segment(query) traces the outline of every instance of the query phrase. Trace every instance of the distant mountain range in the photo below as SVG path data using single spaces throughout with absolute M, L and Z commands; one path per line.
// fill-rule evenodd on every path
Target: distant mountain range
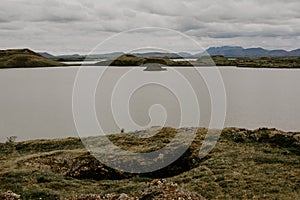
M 179 58 L 179 57 L 186 58 L 198 58 L 205 55 L 212 55 L 210 56 L 220 55 L 226 57 L 300 57 L 300 49 L 290 51 L 282 50 L 269 50 L 261 48 L 245 48 L 238 46 L 225 46 L 221 47 L 209 47 L 206 51 L 196 54 L 192 54 L 187 52 L 171 53 L 152 52 L 142 53 L 134 53 L 133 55 L 140 57 L 158 57 Z M 100 54 L 92 54 L 87 57 L 91 59 L 110 58 L 116 57 L 126 54 L 123 52 L 112 52 L 114 53 Z M 74 55 L 61 55 L 55 56 L 50 54 L 46 52 L 38 53 L 47 58 L 55 59 L 64 58 L 83 58 L 87 55 L 72 54 Z
M 299 57 L 300 55 L 300 49 L 292 50 L 294 51 L 278 50 L 268 50 L 261 48 L 250 48 L 246 49 L 242 47 L 238 46 L 225 46 L 221 47 L 212 47 L 206 50 L 207 53 L 212 56 L 217 55 L 221 55 L 227 57 Z M 196 56 L 200 56 L 204 54 L 202 53 L 198 54 L 196 54 Z

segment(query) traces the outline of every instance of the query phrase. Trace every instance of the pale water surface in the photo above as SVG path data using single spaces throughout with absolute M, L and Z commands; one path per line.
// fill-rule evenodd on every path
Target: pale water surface
M 17 136 L 19 140 L 24 140 L 42 138 L 53 138 L 73 136 L 78 136 L 74 124 L 72 112 L 72 93 L 74 81 L 79 67 L 64 68 L 9 69 L 0 69 L 0 141 L 5 141 L 7 136 Z M 294 69 L 258 69 L 227 67 L 219 68 L 223 78 L 227 96 L 227 113 L 225 127 L 241 127 L 253 129 L 261 127 L 273 127 L 287 131 L 300 131 L 300 70 Z M 150 123 L 149 110 L 152 105 L 161 104 L 168 114 L 165 125 L 178 126 L 180 119 L 180 110 L 179 103 L 176 99 L 176 95 L 165 88 L 157 85 L 147 85 L 136 90 L 129 102 L 130 113 L 135 122 L 141 126 L 154 125 L 164 118 L 160 108 L 153 111 L 157 121 Z M 119 132 L 120 128 L 116 124 L 110 111 L 111 93 L 114 86 L 119 79 L 128 69 L 115 67 L 107 70 L 104 78 L 100 81 L 96 95 L 96 104 L 97 116 L 105 132 Z M 200 101 L 201 115 L 201 126 L 207 126 L 210 118 L 210 101 L 207 89 L 202 79 L 197 74 L 193 68 L 179 68 L 180 72 L 190 81 Z M 154 73 L 164 73 L 162 72 L 150 72 Z

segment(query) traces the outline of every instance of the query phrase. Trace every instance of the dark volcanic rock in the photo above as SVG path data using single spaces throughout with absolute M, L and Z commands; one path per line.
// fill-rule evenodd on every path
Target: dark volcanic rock
M 21 200 L 21 196 L 10 191 L 4 193 L 0 193 L 0 200 Z
M 166 180 L 162 179 L 160 180 L 156 179 L 151 182 L 149 186 L 143 193 L 140 198 L 140 200 L 159 200 L 164 199 L 168 200 L 179 199 L 200 200 L 205 200 L 205 198 L 200 195 L 196 193 L 185 191 L 176 184 L 177 183 L 167 182 Z
M 121 179 L 128 178 L 132 177 L 132 175 L 127 173 L 110 168 L 101 163 L 93 156 L 89 154 L 87 154 L 82 156 L 74 158 L 72 165 L 66 174 L 66 175 L 74 178 L 83 179 L 93 179 L 100 180 L 107 179 L 116 180 Z
M 222 133 L 222 136 L 228 138 L 228 139 L 232 139 L 236 142 L 256 142 L 269 143 L 282 147 L 288 148 L 292 151 L 298 155 L 300 155 L 300 133 L 290 132 L 285 132 L 275 129 L 262 128 L 254 130 L 250 130 L 237 128 L 225 128 Z
M 205 198 L 198 194 L 193 192 L 189 192 L 184 190 L 181 188 L 175 183 L 171 182 L 167 182 L 167 181 L 163 179 L 159 180 L 160 179 L 154 179 L 144 191 L 140 197 L 131 197 L 126 194 L 122 193 L 123 194 L 112 194 L 100 195 L 92 194 L 80 195 L 71 199 L 72 200 L 172 200 L 176 199 L 189 200 L 205 200 Z
M 207 129 L 199 129 L 198 141 L 189 146 L 187 146 L 181 143 L 183 141 L 176 141 L 168 152 L 168 155 L 157 155 L 158 157 L 152 157 L 158 161 L 163 158 L 159 157 L 170 156 L 171 157 L 182 148 L 186 149 L 180 157 L 168 166 L 156 171 L 140 174 L 138 175 L 153 178 L 171 177 L 191 169 L 198 166 L 200 162 L 198 155 L 198 151 L 201 145 L 199 137 L 205 135 Z M 136 174 L 122 172 L 122 171 L 113 169 L 104 165 L 94 157 L 91 155 L 84 155 L 73 158 L 70 170 L 65 175 L 80 179 L 94 179 L 98 180 L 107 179 L 121 179 L 135 176 Z M 162 128 L 154 137 L 146 138 L 138 138 L 130 134 L 112 135 L 110 139 L 118 145 L 124 145 L 126 142 L 131 141 L 130 143 L 145 144 L 145 146 L 140 148 L 144 152 L 151 152 L 155 149 L 159 149 L 171 140 L 177 132 L 177 129 L 167 128 Z M 111 153 L 108 156 L 110 161 L 126 167 L 134 169 L 138 166 L 142 167 L 148 164 L 143 160 L 133 160 L 126 156 L 122 157 L 114 154 L 112 150 L 106 150 Z M 178 129 L 179 132 L 186 137 L 188 137 L 190 133 L 196 133 L 198 129 Z M 97 143 L 104 149 L 106 144 Z M 147 148 L 147 145 L 151 146 L 151 150 Z M 93 137 L 91 141 L 96 141 Z M 152 149 L 152 147 L 156 148 Z

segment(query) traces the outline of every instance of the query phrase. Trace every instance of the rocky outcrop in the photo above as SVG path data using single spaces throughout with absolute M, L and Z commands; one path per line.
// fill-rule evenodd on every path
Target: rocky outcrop
M 185 200 L 183 199 L 192 200 L 205 200 L 205 198 L 198 194 L 194 192 L 191 192 L 184 190 L 175 183 L 171 182 L 168 182 L 164 179 L 154 179 L 143 192 L 139 197 L 131 197 L 126 194 L 122 193 L 123 194 L 114 194 L 98 195 L 94 194 L 80 195 L 71 199 L 72 200 L 172 200 L 176 199 L 181 200 L 179 199 Z
M 0 200 L 21 200 L 21 196 L 10 191 L 2 193 L 0 193 Z
M 196 193 L 186 191 L 179 187 L 178 184 L 172 182 L 168 182 L 164 179 L 154 179 L 150 184 L 148 188 L 144 190 L 144 191 L 139 199 L 142 200 L 159 200 L 164 199 L 168 200 L 177 199 L 201 200 L 205 200 L 205 198 L 200 195 Z
M 124 173 L 121 171 L 108 167 L 100 162 L 93 156 L 88 153 L 84 155 L 74 158 L 71 165 L 69 169 L 65 174 L 67 176 L 79 179 L 85 179 L 106 180 L 116 180 L 128 178 L 132 177 L 133 175 L 128 173 Z
M 168 128 L 158 128 L 148 131 L 137 131 L 132 133 L 111 135 L 109 139 L 115 144 L 126 150 L 132 151 L 136 151 L 136 144 L 140 152 L 150 152 L 163 148 L 177 133 L 186 134 L 198 132 L 191 145 L 187 149 L 177 160 L 166 167 L 149 173 L 140 174 L 140 176 L 155 178 L 171 177 L 198 167 L 202 160 L 199 157 L 199 152 L 204 138 L 207 133 L 207 129 L 187 128 L 176 129 Z M 58 174 L 79 179 L 110 180 L 117 180 L 129 178 L 136 176 L 136 174 L 128 173 L 115 169 L 109 167 L 98 160 L 92 155 L 85 151 L 59 151 L 28 159 L 18 164 L 36 168 L 40 170 L 53 172 Z M 238 143 L 249 143 L 253 142 L 264 143 L 268 143 L 289 149 L 293 153 L 300 155 L 300 133 L 290 133 L 281 131 L 274 129 L 269 129 L 263 128 L 255 130 L 251 130 L 236 128 L 225 128 L 222 132 L 220 139 L 231 140 Z M 110 157 L 111 162 L 118 162 L 120 165 L 136 167 L 136 163 L 132 160 L 127 158 L 121 158 L 113 153 L 114 150 L 106 150 L 111 152 Z M 174 149 L 169 151 L 175 152 L 184 146 L 180 146 L 180 141 L 174 142 Z M 101 147 L 106 148 L 107 144 L 103 143 Z M 162 159 L 158 157 L 154 159 Z
M 80 195 L 76 197 L 69 199 L 72 200 L 139 200 L 139 198 L 135 197 L 130 197 L 126 194 L 122 193 L 123 194 L 107 194 L 102 196 L 100 195 L 94 194 L 90 194 Z
M 276 145 L 282 147 L 288 148 L 292 151 L 298 155 L 300 155 L 300 133 L 296 132 L 286 132 L 275 129 L 262 128 L 254 130 L 251 130 L 239 128 L 225 128 L 222 132 L 222 137 L 226 137 L 224 138 L 235 140 L 233 141 L 242 143 L 249 142 L 253 142 L 268 143 Z
M 140 175 L 146 177 L 155 178 L 170 177 L 189 170 L 199 165 L 200 161 L 198 155 L 198 151 L 201 145 L 202 138 L 206 133 L 207 129 L 187 128 L 183 129 L 163 128 L 157 128 L 154 134 L 152 128 L 149 132 L 153 137 L 144 138 L 148 131 L 141 131 L 131 133 L 111 135 L 109 138 L 112 142 L 129 151 L 135 151 L 135 144 L 139 146 L 139 152 L 151 152 L 162 148 L 172 140 L 177 133 L 180 133 L 183 137 L 176 139 L 167 156 L 173 156 L 173 154 L 182 148 L 186 149 L 179 158 L 169 165 L 159 170 Z M 106 166 L 85 150 L 79 151 L 65 151 L 61 150 L 36 156 L 23 160 L 18 163 L 19 166 L 26 166 L 29 168 L 35 168 L 42 171 L 52 172 L 58 174 L 79 179 L 112 180 L 116 180 L 128 178 L 135 176 L 137 174 L 128 173 Z M 138 161 L 134 161 L 126 157 L 122 158 L 115 154 L 113 150 L 106 149 L 106 143 L 99 143 L 100 146 L 110 152 L 110 158 L 111 162 L 117 162 L 124 166 L 135 167 Z M 198 136 L 191 146 L 187 146 L 180 141 L 184 137 L 189 137 L 189 134 L 197 132 L 198 130 Z M 160 160 L 162 155 L 157 155 L 158 157 L 154 159 Z M 94 141 L 98 140 L 94 138 L 90 139 Z M 129 140 L 131 144 L 126 144 Z M 101 138 L 97 138 L 101 142 Z

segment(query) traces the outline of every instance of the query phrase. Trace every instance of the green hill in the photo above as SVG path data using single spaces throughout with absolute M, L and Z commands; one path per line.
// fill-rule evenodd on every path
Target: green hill
M 65 66 L 65 64 L 46 58 L 35 52 L 31 50 L 27 49 L 12 49 L 10 50 L 0 50 L 0 68 L 17 68 L 38 67 L 48 67 L 61 66 Z

